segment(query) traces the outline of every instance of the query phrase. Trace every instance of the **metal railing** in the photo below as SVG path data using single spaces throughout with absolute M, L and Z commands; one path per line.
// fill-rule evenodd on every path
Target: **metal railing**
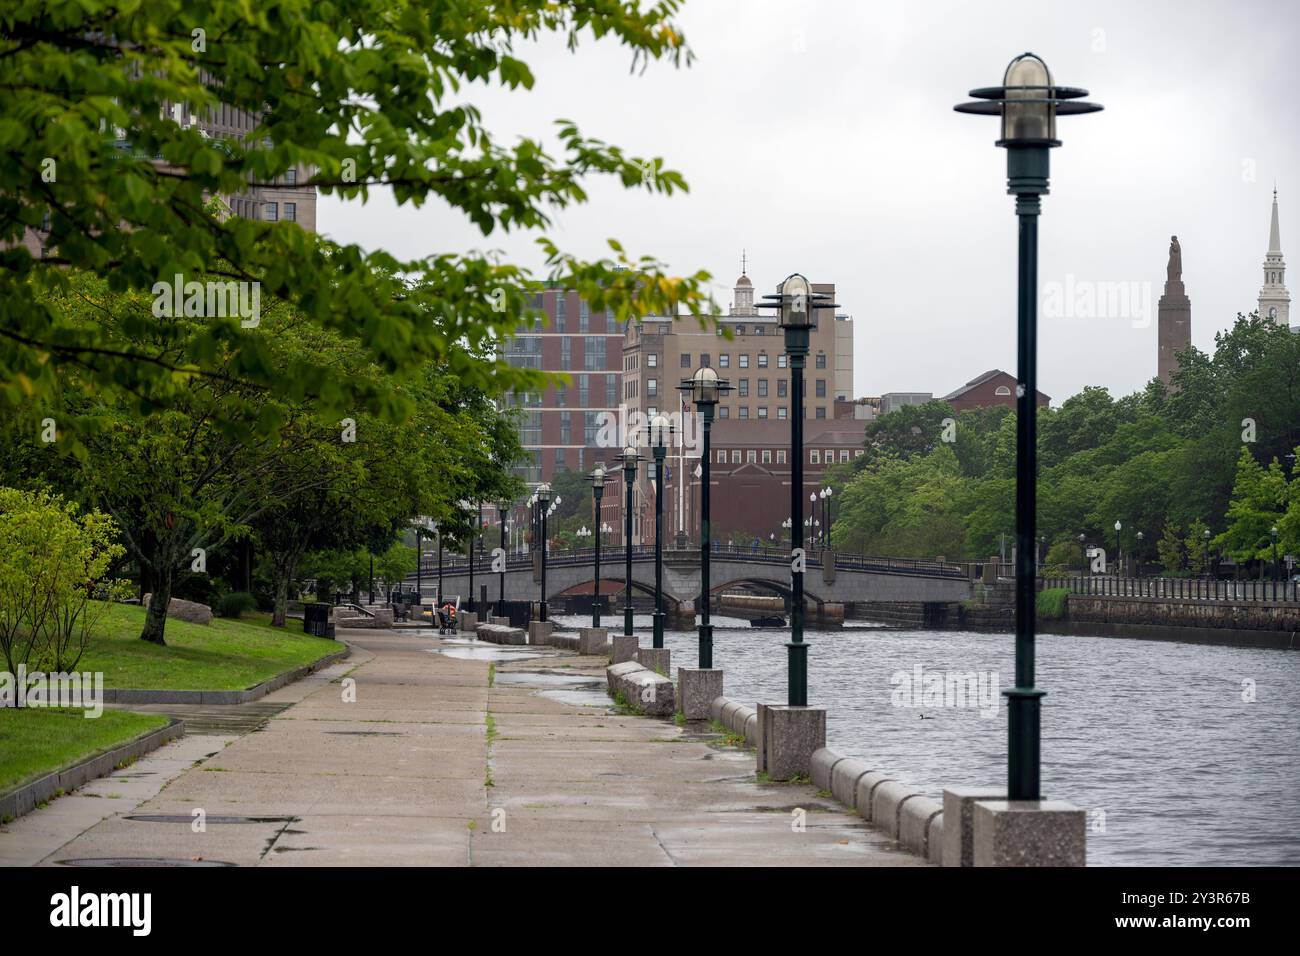
M 1223 580 L 1206 577 L 1127 577 L 1111 575 L 1064 576 L 1045 576 L 1041 579 L 1045 588 L 1067 588 L 1072 594 L 1123 599 L 1159 599 L 1240 603 L 1279 603 L 1300 601 L 1300 582 L 1272 580 Z

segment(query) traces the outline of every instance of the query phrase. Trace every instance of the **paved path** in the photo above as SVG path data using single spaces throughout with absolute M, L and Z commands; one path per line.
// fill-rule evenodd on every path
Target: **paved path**
M 708 729 L 612 713 L 603 695 L 605 659 L 579 657 L 545 648 L 498 648 L 402 631 L 341 633 L 354 646 L 352 658 L 266 697 L 265 725 L 242 736 L 192 734 L 127 768 L 150 773 L 132 791 L 118 773 L 0 828 L 0 865 L 148 856 L 183 861 L 275 866 L 344 864 L 483 865 L 926 865 L 808 785 L 757 783 L 752 753 L 728 747 Z M 122 791 L 117 802 L 82 794 L 111 788 Z M 195 833 L 191 823 L 196 808 L 207 815 L 206 831 Z M 230 722 L 210 719 L 195 729 L 230 729 Z M 796 808 L 806 812 L 804 829 L 792 826 Z M 355 682 L 355 701 L 349 701 L 347 678 Z

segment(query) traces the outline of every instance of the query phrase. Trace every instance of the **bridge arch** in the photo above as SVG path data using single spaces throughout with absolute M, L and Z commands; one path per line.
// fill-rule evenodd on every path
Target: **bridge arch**
M 788 611 L 791 602 L 792 590 L 791 584 L 787 581 L 750 575 L 734 579 L 718 585 L 710 586 L 710 597 L 717 597 L 726 589 L 741 585 L 745 585 L 769 591 L 782 598 Z M 821 597 L 809 590 L 805 584 L 804 594 L 805 602 L 812 602 L 818 605 L 827 603 Z

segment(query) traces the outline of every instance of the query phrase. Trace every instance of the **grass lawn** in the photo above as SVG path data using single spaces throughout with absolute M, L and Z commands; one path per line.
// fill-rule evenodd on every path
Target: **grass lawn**
M 287 670 L 312 663 L 343 648 L 339 642 L 302 634 L 300 622 L 290 620 L 285 628 L 270 628 L 270 614 L 251 613 L 240 619 L 214 618 L 207 626 L 169 619 L 165 631 L 166 647 L 138 640 L 146 612 L 138 605 L 113 604 L 100 621 L 97 634 L 76 669 L 82 672 L 103 671 L 106 688 L 213 690 L 244 690 Z
M 0 708 L 0 792 L 5 792 L 46 774 L 62 769 L 80 760 L 113 748 L 141 734 L 164 726 L 168 721 L 167 716 L 106 710 L 97 718 L 87 719 L 80 709 Z

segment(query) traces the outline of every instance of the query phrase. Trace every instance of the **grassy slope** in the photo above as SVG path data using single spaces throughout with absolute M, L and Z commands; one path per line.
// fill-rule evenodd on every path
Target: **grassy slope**
M 284 671 L 314 662 L 341 649 L 339 642 L 303 635 L 300 624 L 291 620 L 285 628 L 270 628 L 268 614 L 251 614 L 239 620 L 215 618 L 207 625 L 192 624 L 173 619 L 167 622 L 165 634 L 166 646 L 157 646 L 138 640 L 144 619 L 144 609 L 134 605 L 115 605 L 105 612 L 89 649 L 78 664 L 77 671 L 103 671 L 106 688 L 239 690 L 249 688 Z
M 0 793 L 123 743 L 145 732 L 164 726 L 168 720 L 167 716 L 106 710 L 96 719 L 87 719 L 80 710 L 32 708 L 0 708 Z

